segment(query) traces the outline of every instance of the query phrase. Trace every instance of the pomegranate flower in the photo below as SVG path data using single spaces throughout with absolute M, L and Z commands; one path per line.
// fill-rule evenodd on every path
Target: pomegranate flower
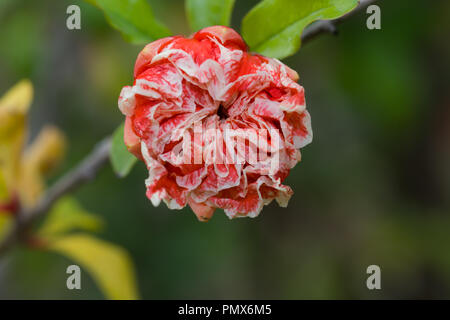
M 247 52 L 247 47 L 240 35 L 228 27 L 214 26 L 200 30 L 189 38 L 177 36 L 161 39 L 147 45 L 139 54 L 135 65 L 133 86 L 124 86 L 119 97 L 119 108 L 126 117 L 124 139 L 128 150 L 145 162 L 149 172 L 146 182 L 147 196 L 156 207 L 162 199 L 170 209 L 181 209 L 188 204 L 201 221 L 209 220 L 216 208 L 222 208 L 230 218 L 246 216 L 255 218 L 264 206 L 274 199 L 284 208 L 293 193 L 290 187 L 282 184 L 289 172 L 300 160 L 300 149 L 312 141 L 312 134 L 309 115 L 305 108 L 304 89 L 297 82 L 298 74 L 278 60 Z

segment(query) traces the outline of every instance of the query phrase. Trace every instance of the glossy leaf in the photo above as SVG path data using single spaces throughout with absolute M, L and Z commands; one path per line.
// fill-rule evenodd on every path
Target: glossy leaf
M 89 273 L 107 298 L 121 300 L 131 300 L 138 299 L 138 295 L 133 264 L 127 252 L 123 249 L 117 246 L 88 235 L 78 234 L 72 235 L 62 236 L 50 242 L 48 248 L 68 257 Z
M 68 197 L 64 197 L 58 201 L 49 213 L 47 217 L 39 231 L 40 236 L 51 237 L 74 230 L 99 231 L 103 226 L 103 222 L 101 218 L 84 210 L 74 198 Z
M 125 177 L 131 170 L 133 166 L 136 162 L 137 158 L 128 151 L 125 145 L 123 137 L 124 131 L 124 123 L 122 123 L 115 131 L 113 135 L 111 149 L 110 154 L 110 158 L 113 169 L 119 177 Z
M 150 7 L 146 0 L 85 0 L 88 2 L 96 6 L 102 10 L 107 20 L 113 27 L 121 32 L 127 41 L 137 44 L 145 44 L 170 35 L 169 31 L 166 27 L 156 20 Z
M 358 0 L 265 0 L 254 7 L 244 18 L 242 22 L 242 35 L 249 46 L 251 50 L 267 56 L 281 59 L 293 54 L 300 48 L 301 40 L 301 35 L 305 27 L 316 20 L 324 20 L 337 18 L 352 10 L 358 4 Z
M 185 2 L 186 10 L 188 21 L 192 31 L 197 31 L 203 28 L 210 26 L 219 25 L 228 26 L 230 23 L 231 15 L 234 3 L 234 0 L 186 0 Z

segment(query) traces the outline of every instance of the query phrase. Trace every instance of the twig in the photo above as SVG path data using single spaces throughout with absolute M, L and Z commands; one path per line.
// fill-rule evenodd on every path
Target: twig
M 58 199 L 64 195 L 74 190 L 78 187 L 94 178 L 99 170 L 106 164 L 109 157 L 109 152 L 112 140 L 108 137 L 100 142 L 88 156 L 83 161 L 54 184 L 40 200 L 36 206 L 31 209 L 20 209 L 16 216 L 15 223 L 9 233 L 0 245 L 0 255 L 8 249 L 24 236 L 24 232 L 28 229 L 35 220 L 47 213 Z
M 315 23 L 310 26 L 311 27 L 306 28 L 302 35 L 301 40 L 302 38 L 302 45 L 310 41 L 315 38 L 315 37 L 324 33 L 330 33 L 336 36 L 337 32 L 337 25 L 341 23 L 345 20 L 363 10 L 378 0 L 360 0 L 358 5 L 355 9 L 343 16 L 337 19 L 333 20 L 322 20 Z
M 9 233 L 0 244 L 0 256 L 16 243 L 24 237 L 34 221 L 47 213 L 59 198 L 94 178 L 99 170 L 106 164 L 109 157 L 109 152 L 112 140 L 108 137 L 99 143 L 89 155 L 77 166 L 65 175 L 52 186 L 34 208 L 27 210 L 20 210 L 16 216 L 14 225 Z M 335 34 L 337 30 L 335 26 L 377 0 L 361 0 L 357 8 L 340 18 L 333 20 L 326 20 L 320 21 L 312 25 L 305 30 L 302 36 L 302 42 L 305 43 L 319 35 L 325 33 L 330 33 Z

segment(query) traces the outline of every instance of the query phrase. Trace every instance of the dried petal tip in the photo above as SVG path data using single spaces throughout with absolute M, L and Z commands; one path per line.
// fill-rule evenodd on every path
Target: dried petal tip
M 191 208 L 197 217 L 199 221 L 204 222 L 205 222 L 209 221 L 211 217 L 212 217 L 215 210 L 215 208 L 201 203 L 198 203 L 192 200 L 193 199 L 188 199 L 188 203 Z
M 143 158 L 140 151 L 140 147 L 141 145 L 139 137 L 135 135 L 135 134 L 132 128 L 132 124 L 131 119 L 130 117 L 126 117 L 124 131 L 124 142 L 128 150 L 138 158 L 143 160 Z

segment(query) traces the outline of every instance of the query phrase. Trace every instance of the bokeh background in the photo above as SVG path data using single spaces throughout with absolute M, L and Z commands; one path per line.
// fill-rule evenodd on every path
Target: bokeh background
M 209 223 L 199 223 L 189 209 L 169 211 L 164 204 L 155 209 L 145 197 L 146 168 L 140 162 L 124 180 L 117 179 L 108 165 L 95 181 L 80 188 L 75 195 L 85 208 L 103 217 L 107 224 L 100 237 L 125 247 L 130 253 L 135 264 L 140 294 L 144 299 L 304 299 L 450 298 L 450 1 L 391 1 L 381 0 L 382 29 L 371 31 L 366 28 L 366 14 L 362 12 L 339 26 L 339 36 L 324 35 L 308 43 L 296 54 L 284 61 L 300 73 L 300 82 L 306 89 L 307 106 L 312 116 L 314 142 L 302 150 L 303 160 L 291 173 L 287 182 L 295 191 L 288 208 L 279 208 L 275 203 L 265 208 L 258 218 L 230 220 L 219 210 Z M 66 133 L 69 143 L 67 158 L 62 167 L 49 180 L 49 184 L 83 158 L 99 140 L 113 131 L 123 119 L 117 107 L 117 100 L 121 87 L 132 82 L 132 70 L 136 56 L 142 47 L 129 44 L 107 24 L 101 11 L 82 1 L 54 1 L 0 0 L 0 93 L 4 92 L 22 78 L 30 78 L 35 86 L 35 97 L 30 116 L 30 139 L 47 123 L 55 124 Z M 66 266 L 72 263 L 59 255 L 18 247 L 0 260 L 0 299 L 100 299 L 104 297 L 87 273 L 83 273 L 82 290 L 66 290 Z M 176 34 L 189 34 L 182 0 L 150 1 L 156 16 Z M 366 267 L 372 264 L 380 265 L 382 275 L 382 289 L 370 291 L 366 287 Z M 81 8 L 81 30 L 66 30 L 66 7 L 77 3 Z M 257 1 L 237 0 L 233 14 L 233 27 L 239 30 L 242 17 Z

